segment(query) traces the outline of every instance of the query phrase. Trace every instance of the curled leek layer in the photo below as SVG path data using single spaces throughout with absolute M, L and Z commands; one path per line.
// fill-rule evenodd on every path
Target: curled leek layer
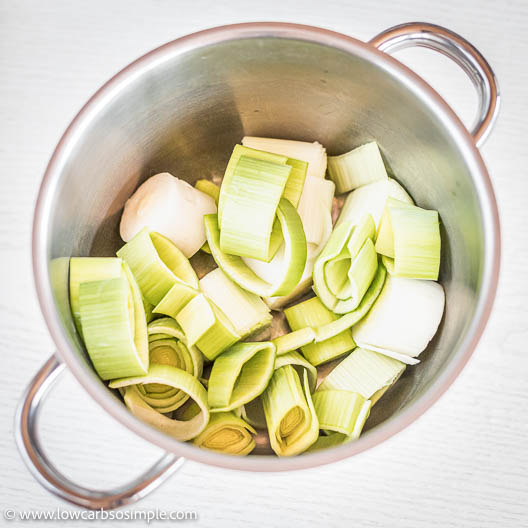
M 314 266 L 314 291 L 328 309 L 340 314 L 350 312 L 358 306 L 373 279 L 378 265 L 378 261 L 372 240 L 375 235 L 375 225 L 370 214 L 357 226 L 347 223 L 342 224 L 333 231 L 327 244 L 317 259 Z
M 181 441 L 191 440 L 202 432 L 209 422 L 209 409 L 207 403 L 207 391 L 199 381 L 189 373 L 175 367 L 167 365 L 153 364 L 146 375 L 137 377 L 130 377 L 114 380 L 109 384 L 110 388 L 125 388 L 124 399 L 126 405 L 135 416 L 141 420 L 169 435 Z M 200 412 L 188 420 L 171 419 L 156 410 L 145 401 L 137 385 L 141 384 L 158 384 L 176 389 L 184 393 L 196 403 Z
M 224 253 L 220 247 L 220 232 L 216 215 L 208 215 L 204 216 L 206 234 L 208 243 L 215 261 L 228 277 L 241 287 L 262 297 L 268 297 L 288 294 L 296 287 L 302 275 L 306 261 L 307 249 L 302 224 L 297 211 L 288 200 L 281 198 L 277 210 L 277 217 L 281 226 L 284 243 L 284 265 L 272 283 L 267 282 L 255 274 L 244 262 L 241 257 Z
M 307 373 L 304 370 L 302 384 L 296 371 L 292 365 L 285 365 L 275 371 L 266 390 L 261 397 L 271 446 L 275 453 L 280 456 L 292 456 L 302 453 L 307 449 L 317 440 L 319 428 L 317 417 L 312 401 Z
M 256 434 L 254 428 L 233 412 L 222 412 L 211 415 L 208 425 L 193 441 L 194 444 L 200 447 L 232 455 L 236 455 L 243 456 L 249 454 L 255 447 L 255 441 L 252 435 Z
M 302 329 L 308 327 L 312 329 L 323 326 L 338 320 L 338 316 L 324 306 L 318 297 L 314 297 L 283 310 L 290 327 L 294 332 Z M 304 356 L 312 365 L 317 366 L 329 361 L 337 358 L 355 348 L 356 344 L 353 340 L 351 330 L 347 328 L 342 331 L 323 341 L 318 343 L 310 343 L 300 347 Z
M 259 396 L 266 388 L 273 373 L 275 360 L 275 346 L 269 342 L 257 342 L 255 343 L 239 343 L 233 346 L 215 360 L 208 383 L 208 401 L 212 412 L 221 412 L 233 410 L 249 402 Z
M 126 375 L 141 375 L 146 373 L 149 365 L 147 329 L 145 314 L 140 291 L 126 263 L 122 263 L 122 271 L 120 277 L 79 283 L 79 309 L 84 340 L 88 353 L 96 371 L 104 381 Z
M 174 285 L 182 282 L 194 288 L 198 288 L 198 279 L 186 256 L 167 238 L 156 232 L 150 232 L 145 227 L 117 252 L 118 256 L 128 263 L 143 295 L 151 304 L 157 305 Z
M 276 348 L 277 357 L 278 356 L 292 352 L 315 341 L 316 333 L 311 327 L 306 327 L 277 337 L 272 340 Z
M 275 365 L 275 371 L 286 365 L 291 365 L 295 370 L 299 376 L 299 379 L 304 379 L 304 372 L 307 375 L 310 392 L 314 393 L 317 382 L 317 369 L 297 352 L 293 351 L 282 355 L 276 358 Z

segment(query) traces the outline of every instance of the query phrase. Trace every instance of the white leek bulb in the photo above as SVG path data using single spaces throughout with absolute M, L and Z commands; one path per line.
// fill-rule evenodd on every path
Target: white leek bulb
M 189 258 L 197 252 L 204 243 L 206 239 L 204 228 L 203 215 L 216 213 L 217 209 L 214 199 L 206 194 L 196 189 L 186 182 L 175 177 L 168 173 L 159 173 L 145 181 L 126 202 L 120 224 L 120 236 L 126 243 L 135 236 L 142 228 L 146 227 L 150 230 L 158 232 L 168 238 Z
M 417 363 L 413 359 L 422 352 L 436 333 L 444 311 L 445 295 L 441 284 L 431 281 L 394 277 L 388 274 L 382 291 L 369 313 L 356 325 L 352 329 L 354 340 L 358 346 L 389 355 L 407 363 Z

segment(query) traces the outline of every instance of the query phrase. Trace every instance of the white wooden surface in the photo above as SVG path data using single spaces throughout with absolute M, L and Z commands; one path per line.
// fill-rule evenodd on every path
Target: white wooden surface
M 527 47 L 528 6 L 524 0 L 513 0 L 504 5 L 488 0 L 449 0 L 430 2 L 415 0 L 354 2 L 344 0 L 306 1 L 270 0 L 264 2 L 196 0 L 190 1 L 16 1 L 0 1 L 0 326 L 1 367 L 0 400 L 0 507 L 22 510 L 66 507 L 40 487 L 22 464 L 13 441 L 13 412 L 22 389 L 53 348 L 35 299 L 30 262 L 30 228 L 33 205 L 41 176 L 59 136 L 82 104 L 107 78 L 144 52 L 176 37 L 206 27 L 248 20 L 292 21 L 323 26 L 367 40 L 386 27 L 409 20 L 425 20 L 447 26 L 465 36 L 481 50 L 493 66 L 502 87 L 503 104 L 499 122 L 482 151 L 492 175 L 501 210 L 503 237 L 503 265 L 499 292 L 490 323 L 471 362 L 449 392 L 415 424 L 381 446 L 355 458 L 328 467 L 287 474 L 246 474 L 187 463 L 181 472 L 136 508 L 197 511 L 200 526 L 326 526 L 456 527 L 519 527 L 528 525 L 528 350 L 528 283 L 526 272 L 528 257 L 527 168 L 528 164 Z M 70 376 L 66 374 L 47 404 L 42 422 L 43 437 L 50 456 L 66 473 L 86 485 L 101 487 L 122 483 L 150 464 L 160 452 L 114 422 L 81 390 Z M 445 59 L 424 51 L 412 51 L 398 56 L 427 78 L 468 122 L 475 108 L 475 96 L 467 79 Z

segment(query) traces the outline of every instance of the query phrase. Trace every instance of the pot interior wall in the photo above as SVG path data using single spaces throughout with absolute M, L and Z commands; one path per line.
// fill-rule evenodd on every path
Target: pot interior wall
M 122 243 L 117 230 L 124 201 L 144 179 L 163 170 L 192 183 L 199 178 L 220 178 L 232 148 L 245 134 L 322 142 L 330 154 L 339 154 L 375 138 L 393 173 L 422 207 L 438 209 L 442 220 L 443 252 L 441 279 L 447 293 L 447 307 L 441 329 L 417 366 L 408 368 L 396 386 L 375 406 L 367 426 L 371 428 L 419 397 L 450 360 L 473 317 L 479 288 L 484 247 L 482 221 L 471 176 L 459 149 L 432 111 L 400 82 L 372 63 L 336 49 L 302 41 L 260 38 L 232 41 L 176 55 L 116 89 L 83 131 L 72 150 L 57 187 L 51 209 L 48 237 L 50 266 L 58 310 L 71 336 L 71 346 L 90 371 L 91 366 L 73 329 L 67 301 L 67 261 L 59 257 L 113 254 Z

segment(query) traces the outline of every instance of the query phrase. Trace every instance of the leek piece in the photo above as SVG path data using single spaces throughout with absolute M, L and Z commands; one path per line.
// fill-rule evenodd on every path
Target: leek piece
M 207 403 L 207 391 L 195 377 L 181 369 L 167 365 L 153 364 L 145 376 L 130 377 L 114 380 L 109 384 L 110 388 L 125 388 L 124 400 L 126 405 L 135 416 L 141 420 L 169 435 L 181 441 L 190 440 L 200 434 L 208 424 L 209 418 L 209 409 Z M 153 384 L 153 383 L 175 388 L 186 394 L 198 405 L 200 412 L 190 419 L 183 421 L 171 419 L 157 411 L 145 402 L 136 385 L 141 384 Z
M 268 261 L 273 257 L 271 253 L 271 235 L 277 207 L 282 195 L 291 170 L 290 166 L 255 159 L 245 156 L 241 156 L 236 166 L 229 184 L 223 183 L 221 193 L 226 197 L 220 227 L 220 246 L 223 252 L 234 255 L 250 257 Z
M 99 376 L 104 380 L 125 376 L 146 374 L 148 367 L 148 345 L 145 315 L 139 291 L 135 282 L 128 283 L 131 276 L 123 273 L 122 277 L 81 283 L 79 289 L 80 313 L 84 341 L 91 360 Z
M 147 327 L 149 342 L 160 336 L 163 338 L 168 335 L 186 343 L 187 343 L 186 337 L 182 329 L 176 321 L 169 317 L 163 317 L 150 322 Z
M 158 232 L 170 239 L 181 251 L 188 258 L 198 251 L 205 241 L 205 236 L 202 220 L 203 215 L 216 213 L 217 209 L 213 199 L 206 194 L 194 188 L 188 183 L 175 177 L 168 173 L 162 173 L 153 176 L 146 180 L 134 193 L 125 205 L 120 225 L 120 233 L 123 240 L 127 242 L 136 236 L 142 229 L 146 228 L 150 231 Z
M 349 355 L 345 358 L 328 374 L 319 387 L 317 391 L 332 390 L 343 390 L 358 393 L 366 399 L 372 400 L 375 394 L 392 385 L 401 375 L 406 367 L 404 363 L 370 350 L 358 347 Z
M 275 360 L 275 346 L 269 342 L 259 342 L 257 343 L 237 343 L 215 360 L 209 380 L 208 389 L 208 402 L 212 412 L 221 412 L 233 410 L 258 397 L 265 389 L 273 373 Z
M 154 305 L 153 305 L 147 300 L 143 297 L 142 296 L 142 301 L 145 313 L 146 321 L 148 323 L 150 323 L 154 318 L 153 311 L 155 307 Z
M 387 198 L 392 197 L 404 202 L 412 204 L 413 200 L 405 190 L 396 180 L 390 178 L 387 180 L 380 180 L 357 189 L 348 194 L 340 214 L 336 223 L 336 227 L 345 221 L 354 224 L 358 224 L 366 215 L 370 214 L 378 228 L 386 204 Z
M 194 288 L 198 288 L 198 279 L 188 260 L 170 240 L 158 233 L 149 233 L 147 229 L 144 229 L 118 251 L 117 255 L 127 262 L 138 284 L 143 296 L 153 305 L 157 305 L 176 282 L 183 282 Z
M 286 365 L 275 371 L 266 390 L 261 397 L 271 446 L 275 453 L 280 456 L 294 456 L 306 450 L 317 440 L 319 425 L 312 401 L 308 379 L 308 374 L 304 371 L 302 386 L 298 374 L 292 365 Z
M 290 158 L 286 162 L 287 165 L 291 166 L 291 171 L 282 196 L 289 201 L 294 207 L 298 207 L 302 194 L 308 168 L 308 162 Z
M 241 140 L 244 146 L 259 150 L 286 156 L 298 160 L 308 162 L 308 166 L 307 177 L 324 178 L 327 165 L 327 158 L 325 148 L 317 142 L 312 143 L 308 142 L 280 139 L 246 136 Z
M 332 433 L 324 435 L 320 435 L 315 443 L 306 451 L 307 453 L 336 446 L 345 443 L 348 439 L 347 435 L 339 433 Z
M 247 403 L 240 408 L 241 417 L 248 423 L 254 427 L 258 429 L 266 429 L 266 421 L 263 407 L 261 397 L 259 397 Z
M 273 283 L 267 282 L 256 275 L 244 262 L 240 257 L 224 253 L 220 248 L 220 234 L 216 215 L 208 215 L 204 217 L 207 238 L 214 259 L 218 266 L 236 283 L 243 288 L 262 297 L 268 297 L 289 294 L 297 285 L 302 275 L 306 261 L 307 249 L 302 224 L 295 208 L 286 199 L 281 199 L 277 211 L 277 216 L 281 224 L 284 241 L 284 245 L 282 249 L 284 253 L 284 266 L 277 275 Z
M 232 181 L 235 170 L 239 161 L 242 156 L 250 157 L 256 160 L 261 160 L 283 165 L 285 165 L 288 158 L 286 156 L 275 154 L 257 149 L 250 148 L 240 145 L 235 145 L 232 153 L 227 165 L 223 178 L 218 201 L 218 221 L 220 226 L 222 226 L 225 203 L 229 195 L 228 191 Z
M 381 254 L 394 260 L 385 259 L 384 261 L 390 274 L 395 276 L 420 279 L 437 280 L 439 271 L 441 243 L 437 211 L 428 210 L 390 198 L 389 198 L 380 224 L 376 241 L 376 251 Z
M 297 352 L 290 352 L 277 357 L 275 363 L 275 370 L 276 370 L 286 365 L 291 365 L 295 369 L 299 376 L 299 379 L 303 379 L 305 370 L 308 377 L 308 384 L 311 392 L 315 391 L 317 383 L 317 369 Z
M 208 425 L 197 437 L 193 439 L 193 443 L 200 447 L 232 455 L 237 455 L 241 456 L 248 455 L 255 447 L 255 441 L 252 435 L 257 434 L 252 426 L 236 415 L 232 412 L 224 412 L 211 415 Z
M 371 404 L 370 400 L 366 400 L 361 394 L 354 392 L 332 389 L 334 390 L 316 391 L 312 397 L 319 424 L 320 429 L 333 432 L 344 434 L 348 437 L 347 440 L 353 440 L 359 438 L 365 422 L 369 415 Z
M 81 283 L 120 277 L 122 272 L 122 263 L 121 259 L 113 257 L 71 257 L 69 267 L 69 292 L 71 312 L 78 332 L 82 338 L 82 328 L 80 316 L 80 312 L 79 291 Z
M 445 297 L 443 287 L 435 282 L 395 277 L 387 275 L 383 289 L 370 311 L 359 323 L 352 328 L 352 332 L 358 346 L 390 355 L 401 361 L 412 364 L 417 362 L 414 358 L 423 351 L 436 332 L 443 314 Z
M 253 293 L 243 289 L 231 280 L 220 268 L 216 268 L 200 279 L 200 287 L 204 294 L 225 314 L 232 324 L 236 332 L 243 339 L 256 332 L 270 325 L 272 321 L 270 310 L 261 298 Z
M 153 308 L 153 313 L 166 315 L 175 319 L 180 311 L 193 299 L 197 296 L 200 292 L 184 283 L 177 281 L 171 288 L 158 304 Z
M 308 327 L 315 328 L 332 322 L 338 319 L 338 316 L 326 308 L 322 303 L 318 297 L 315 297 L 285 309 L 284 312 L 290 327 L 294 331 Z M 355 348 L 356 345 L 353 339 L 350 329 L 347 329 L 342 332 L 326 340 L 319 343 L 311 343 L 300 348 L 304 356 L 312 365 L 316 366 L 339 357 Z
M 314 268 L 314 291 L 326 307 L 336 313 L 347 313 L 357 308 L 370 285 L 376 272 L 378 265 L 377 255 L 372 242 L 375 232 L 375 225 L 369 214 L 357 226 L 347 223 L 343 223 L 334 230 L 327 244 L 315 263 Z
M 368 313 L 381 292 L 385 281 L 386 273 L 384 266 L 380 264 L 377 269 L 376 273 L 370 285 L 361 302 L 357 308 L 350 312 L 329 323 L 314 328 L 315 336 L 315 342 L 319 343 L 337 335 L 356 324 Z
M 176 316 L 176 320 L 183 330 L 189 346 L 196 345 L 206 358 L 212 360 L 230 346 L 241 338 L 236 332 L 229 320 L 217 306 L 200 293 L 185 305 Z
M 291 352 L 296 350 L 315 341 L 316 335 L 315 331 L 310 327 L 306 327 L 277 337 L 272 340 L 276 348 L 276 352 L 277 356 Z
M 216 204 L 218 204 L 219 197 L 220 193 L 220 187 L 211 181 L 205 179 L 201 179 L 195 182 L 195 188 L 204 193 L 210 196 L 214 199 Z
M 370 142 L 339 156 L 332 156 L 328 157 L 328 170 L 330 177 L 336 184 L 337 193 L 341 194 L 380 180 L 387 180 L 388 177 L 379 148 L 376 142 Z

